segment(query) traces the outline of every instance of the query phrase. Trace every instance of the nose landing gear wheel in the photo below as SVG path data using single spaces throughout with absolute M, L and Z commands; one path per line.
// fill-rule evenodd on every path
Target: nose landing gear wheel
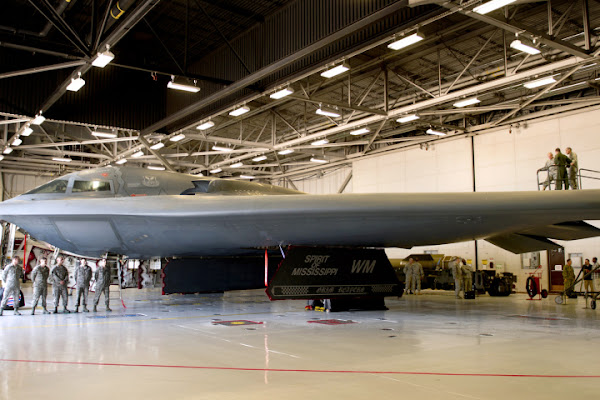
M 590 303 L 590 305 L 591 309 L 595 310 L 596 308 L 596 300 L 592 299 Z
M 545 299 L 546 298 L 548 297 L 548 291 L 545 289 L 544 288 L 541 292 L 541 297 Z
M 555 303 L 560 305 L 563 304 L 563 297 L 560 295 L 555 298 Z

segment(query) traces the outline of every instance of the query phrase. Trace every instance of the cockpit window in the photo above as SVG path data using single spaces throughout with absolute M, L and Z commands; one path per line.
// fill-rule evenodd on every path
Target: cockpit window
M 67 180 L 55 180 L 50 182 L 36 188 L 28 192 L 27 194 L 32 194 L 53 193 L 66 193 L 68 182 Z
M 84 192 L 111 191 L 110 182 L 106 181 L 100 181 L 96 180 L 92 181 L 85 181 L 75 180 L 72 189 L 72 193 Z

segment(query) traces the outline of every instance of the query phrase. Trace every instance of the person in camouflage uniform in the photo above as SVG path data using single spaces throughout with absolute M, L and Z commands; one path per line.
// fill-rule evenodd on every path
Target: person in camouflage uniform
M 45 258 L 41 258 L 37 266 L 33 270 L 31 276 L 33 284 L 33 297 L 32 310 L 31 314 L 34 315 L 40 297 L 42 305 L 44 314 L 49 314 L 46 301 L 47 295 L 47 286 L 49 274 L 49 269 L 46 265 L 47 261 Z
M 63 265 L 64 259 L 61 255 L 56 260 L 56 265 L 54 269 L 52 269 L 51 274 L 53 284 L 54 304 L 55 306 L 54 313 L 58 313 L 59 300 L 62 296 L 63 301 L 64 311 L 66 314 L 71 312 L 67 309 L 68 301 L 68 297 L 67 286 L 69 277 L 67 268 Z
M 24 276 L 23 270 L 20 264 L 21 260 L 17 255 L 12 260 L 10 264 L 6 266 L 2 272 L 2 278 L 4 290 L 2 300 L 0 304 L 0 316 L 2 315 L 8 299 L 12 295 L 13 299 L 14 315 L 22 315 L 18 312 L 20 295 L 20 280 Z
M 106 311 L 112 311 L 109 306 L 109 300 L 110 274 L 110 270 L 106 266 L 106 259 L 102 258 L 97 264 L 97 268 L 95 272 L 95 292 L 94 301 L 93 312 L 97 312 L 97 306 L 99 302 L 101 294 L 104 293 L 106 307 Z
M 451 261 L 447 264 L 452 274 L 455 284 L 455 296 L 457 299 L 461 298 L 460 295 L 461 290 L 463 290 L 462 286 L 463 282 L 462 273 L 462 260 L 457 257 L 452 257 Z
M 420 263 L 415 261 L 412 265 L 412 292 L 417 295 L 421 295 L 421 281 L 423 280 L 424 274 L 423 268 L 421 264 Z
M 89 286 L 91 279 L 92 275 L 92 271 L 91 267 L 87 264 L 87 260 L 83 258 L 80 261 L 80 265 L 76 268 L 74 276 L 76 283 L 76 293 L 77 297 L 75 311 L 77 314 L 82 296 L 83 298 L 83 312 L 90 312 L 87 308 L 87 303 L 89 290 Z
M 568 297 L 572 294 L 574 288 L 575 278 L 574 270 L 572 266 L 572 260 L 568 259 L 563 269 L 562 273 L 564 284 L 565 295 Z M 566 297 L 564 302 L 566 303 Z
M 413 272 L 413 268 L 414 260 L 411 258 L 409 258 L 409 262 L 404 267 L 403 271 L 405 275 L 405 293 L 407 294 L 411 293 L 412 286 Z

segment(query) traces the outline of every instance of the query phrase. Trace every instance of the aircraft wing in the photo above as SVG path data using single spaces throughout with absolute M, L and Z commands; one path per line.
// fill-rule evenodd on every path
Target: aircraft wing
M 549 239 L 569 240 L 600 235 L 600 230 L 582 221 L 587 220 L 600 220 L 600 190 L 573 191 L 470 193 L 301 195 L 269 196 L 223 196 L 207 194 L 188 196 L 158 196 L 93 199 L 31 200 L 12 200 L 0 204 L 0 219 L 16 224 L 36 238 L 73 253 L 95 256 L 110 252 L 137 258 L 187 256 L 232 255 L 278 245 L 372 247 L 410 247 L 420 245 L 434 245 L 478 239 L 484 239 L 513 252 L 540 250 L 558 246 Z

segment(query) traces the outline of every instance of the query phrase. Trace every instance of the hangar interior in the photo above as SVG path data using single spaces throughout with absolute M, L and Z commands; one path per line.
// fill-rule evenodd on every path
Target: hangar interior
M 107 165 L 127 165 L 212 177 L 269 183 L 314 194 L 413 192 L 480 192 L 539 190 L 538 170 L 545 165 L 547 153 L 570 146 L 578 154 L 582 189 L 600 189 L 600 69 L 599 58 L 600 2 L 593 0 L 515 0 L 491 11 L 479 8 L 498 0 L 230 0 L 109 0 L 5 0 L 0 18 L 0 168 L 1 200 L 10 199 L 66 173 Z M 559 364 L 561 340 L 568 336 L 574 358 L 589 366 L 598 357 L 585 349 L 598 335 L 598 320 L 580 299 L 565 308 L 550 302 L 531 303 L 518 295 L 499 303 L 487 298 L 466 305 L 446 296 L 392 299 L 389 312 L 343 313 L 336 319 L 353 322 L 340 327 L 309 325 L 295 302 L 268 303 L 261 291 L 160 298 L 155 290 L 124 294 L 129 308 L 121 312 L 122 320 L 89 320 L 81 314 L 32 320 L 1 319 L 3 365 L 12 372 L 0 377 L 0 397 L 13 398 L 44 393 L 26 384 L 36 375 L 47 390 L 55 390 L 57 376 L 67 372 L 75 381 L 87 379 L 91 367 L 101 383 L 121 388 L 123 396 L 143 392 L 147 398 L 164 398 L 167 386 L 176 398 L 237 398 L 264 395 L 364 398 L 364 394 L 401 392 L 427 398 L 499 398 L 540 394 L 547 398 L 561 398 L 572 391 L 595 396 L 598 375 L 580 381 L 572 376 L 589 374 L 576 366 Z M 405 249 L 386 249 L 392 260 L 418 253 L 458 254 L 484 270 L 493 262 L 499 271 L 517 275 L 517 292 L 522 292 L 533 258 L 541 265 L 543 287 L 552 289 L 553 261 L 548 253 L 516 255 L 483 241 Z M 561 242 L 565 258 L 575 259 L 576 274 L 582 260 L 600 255 L 600 238 Z M 76 398 L 76 390 L 86 390 L 90 399 L 106 390 L 77 385 L 62 398 Z M 218 322 L 239 317 L 260 323 L 224 328 Z M 92 65 L 101 55 L 113 57 L 104 68 Z M 147 376 L 133 376 L 127 368 L 146 368 Z M 40 330 L 58 334 L 38 342 Z M 530 351 L 533 358 L 524 362 L 518 355 Z M 316 344 L 318 336 L 336 345 Z M 34 364 L 36 353 L 47 365 Z M 170 88 L 181 84 L 187 91 Z

